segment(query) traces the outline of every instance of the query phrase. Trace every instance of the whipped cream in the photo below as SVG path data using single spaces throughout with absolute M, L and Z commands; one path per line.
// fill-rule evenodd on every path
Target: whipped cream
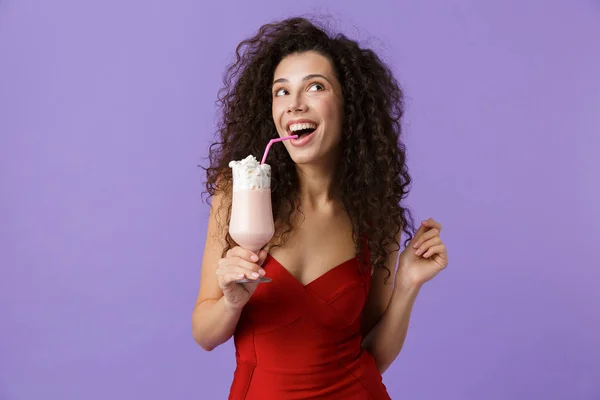
M 228 166 L 232 168 L 233 180 L 233 190 L 249 190 L 270 189 L 271 173 L 271 167 L 267 164 L 260 164 L 254 156 L 250 155 L 241 161 L 231 161 Z

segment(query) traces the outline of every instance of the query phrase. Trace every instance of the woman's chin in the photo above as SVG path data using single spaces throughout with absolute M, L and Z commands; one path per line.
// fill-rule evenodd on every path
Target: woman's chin
M 298 166 L 314 166 L 321 165 L 327 160 L 328 156 L 320 153 L 316 153 L 311 151 L 312 152 L 299 152 L 290 154 L 292 161 Z
M 286 146 L 288 153 L 295 164 L 308 166 L 311 165 L 320 165 L 330 157 L 335 160 L 334 154 L 336 153 L 335 149 L 327 150 L 329 149 L 324 149 L 324 145 L 318 141 L 313 141 L 309 146 L 301 147 Z
M 305 155 L 297 155 L 295 156 L 291 156 L 291 157 L 293 161 L 296 165 L 309 165 L 313 162 L 313 158 L 312 157 L 308 157 Z
M 309 165 L 315 162 L 316 158 L 314 153 L 309 151 L 292 151 L 291 153 L 290 151 L 290 156 L 294 163 L 298 165 Z M 291 149 L 294 150 L 298 150 L 296 149 Z

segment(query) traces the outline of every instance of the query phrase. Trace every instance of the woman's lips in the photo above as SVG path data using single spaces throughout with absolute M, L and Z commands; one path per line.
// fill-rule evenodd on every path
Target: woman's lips
M 296 139 L 292 139 L 288 141 L 294 146 L 297 147 L 302 147 L 306 145 L 311 141 L 318 129 L 318 126 L 312 133 L 304 135 Z

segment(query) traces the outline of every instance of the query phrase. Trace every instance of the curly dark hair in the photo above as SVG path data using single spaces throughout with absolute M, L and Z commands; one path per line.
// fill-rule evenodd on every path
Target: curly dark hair
M 209 155 L 210 166 L 205 168 L 207 177 L 206 189 L 210 196 L 220 191 L 225 194 L 224 199 L 230 198 L 232 177 L 228 163 L 232 160 L 240 160 L 251 154 L 260 157 L 269 141 L 277 135 L 272 115 L 272 82 L 275 70 L 281 60 L 288 55 L 314 50 L 329 59 L 342 88 L 344 109 L 341 146 L 341 160 L 337 168 L 335 182 L 340 182 L 340 199 L 351 220 L 357 253 L 363 252 L 362 238 L 367 238 L 371 266 L 387 270 L 388 279 L 391 273 L 385 264 L 390 252 L 399 250 L 398 238 L 401 230 L 407 235 L 405 245 L 414 235 L 414 223 L 409 209 L 401 204 L 408 194 L 411 182 L 406 163 L 405 146 L 400 139 L 404 103 L 403 93 L 389 68 L 372 50 L 360 47 L 358 43 L 341 34 L 331 34 L 323 27 L 305 18 L 293 18 L 262 26 L 254 36 L 241 42 L 236 49 L 236 58 L 225 71 L 224 86 L 219 92 L 217 104 L 222 113 L 222 119 L 218 127 L 218 139 L 210 146 Z M 282 243 L 292 228 L 291 213 L 298 208 L 299 181 L 295 165 L 284 146 L 273 146 L 269 154 L 269 163 L 272 168 L 272 205 L 277 228 L 275 237 Z M 224 235 L 227 246 L 223 254 L 235 244 L 225 229 Z M 228 207 L 227 222 L 231 211 L 231 202 L 223 204 Z

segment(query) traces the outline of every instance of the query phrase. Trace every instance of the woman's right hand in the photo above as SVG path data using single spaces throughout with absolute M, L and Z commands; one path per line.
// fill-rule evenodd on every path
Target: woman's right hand
M 236 280 L 247 278 L 251 281 L 255 280 L 260 276 L 264 276 L 265 272 L 261 267 L 267 255 L 266 250 L 261 250 L 258 255 L 250 251 L 237 246 L 227 251 L 226 257 L 219 260 L 216 272 L 218 279 L 218 283 L 224 295 L 226 304 L 233 309 L 242 309 L 256 289 L 258 283 L 235 283 Z

